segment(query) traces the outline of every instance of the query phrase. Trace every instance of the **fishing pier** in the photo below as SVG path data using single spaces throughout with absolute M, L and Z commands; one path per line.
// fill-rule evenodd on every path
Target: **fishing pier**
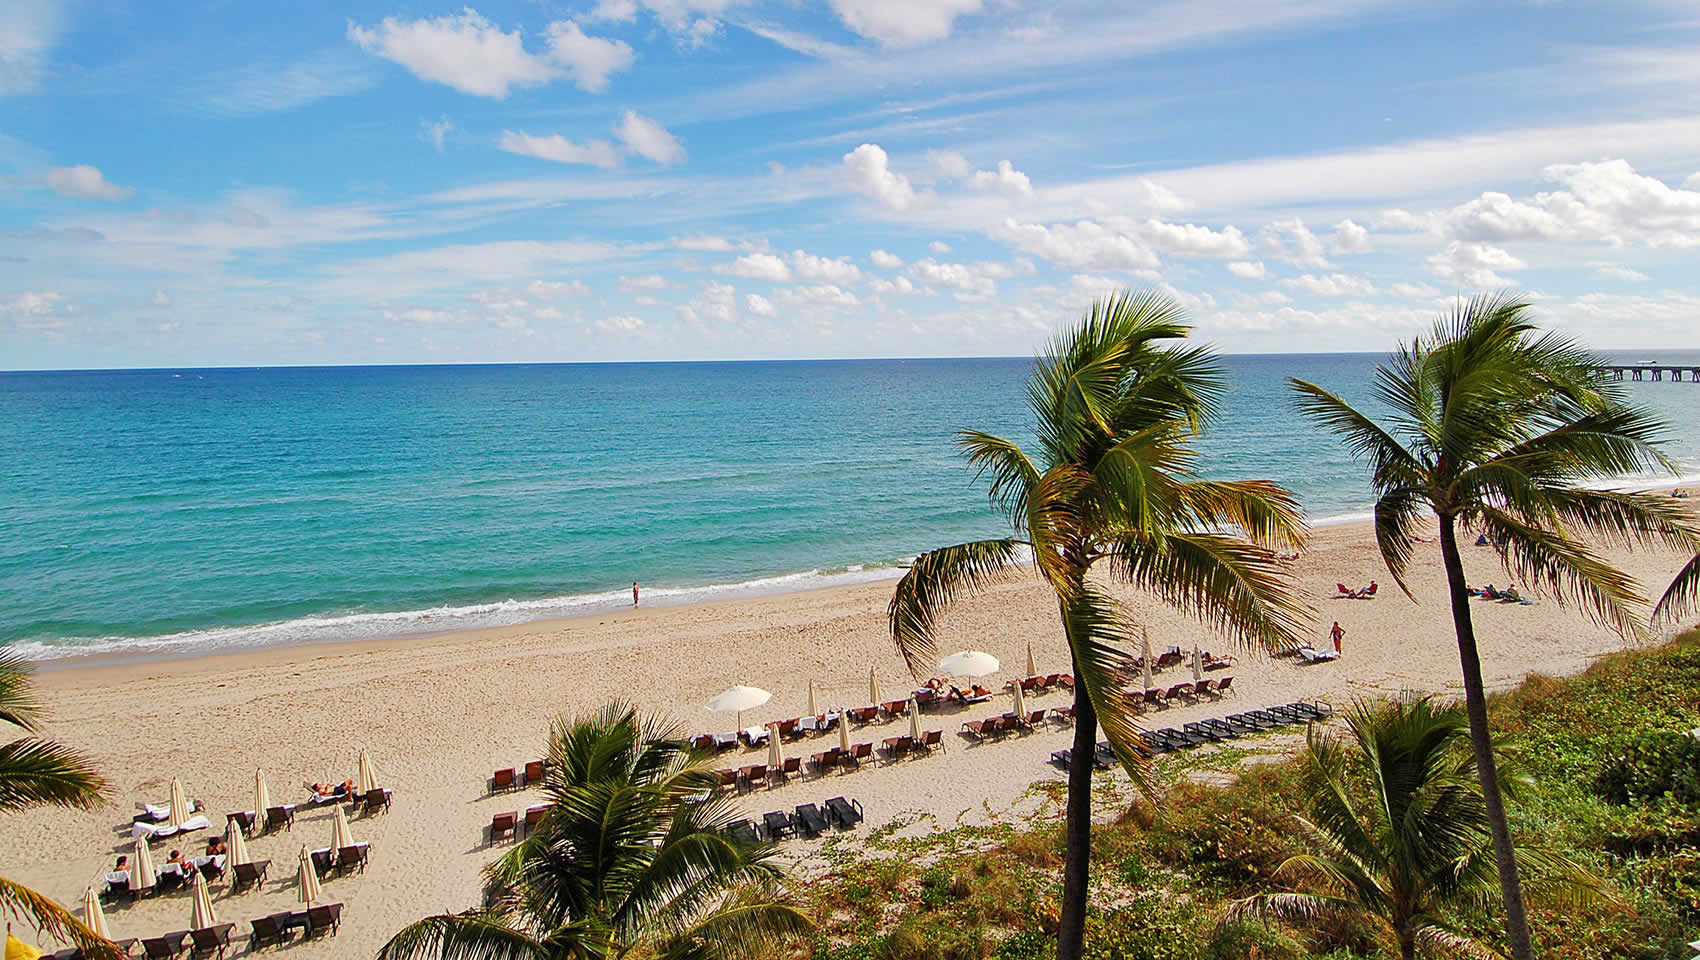
M 1700 365 L 1638 364 L 1630 365 L 1607 365 L 1600 368 L 1617 380 L 1682 382 L 1686 371 L 1689 382 L 1700 383 Z

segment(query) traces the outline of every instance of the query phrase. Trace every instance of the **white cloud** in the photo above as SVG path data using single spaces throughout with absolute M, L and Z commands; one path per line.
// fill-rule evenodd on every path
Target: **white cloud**
M 599 0 L 596 6 L 584 19 L 595 21 L 631 22 L 636 19 L 638 6 L 635 0 Z
M 886 47 L 914 46 L 942 39 L 950 35 L 956 17 L 981 12 L 983 0 L 830 0 L 832 8 L 849 29 Z
M 615 131 L 617 138 L 632 152 L 664 166 L 672 165 L 684 161 L 687 153 L 677 139 L 659 123 L 628 109 L 623 114 L 621 123 Z
M 860 269 L 847 258 L 831 259 L 808 254 L 800 249 L 789 254 L 789 264 L 799 279 L 811 281 L 823 281 L 839 285 L 846 285 L 858 282 L 862 276 Z
M 624 275 L 619 277 L 617 282 L 620 289 L 625 292 L 648 291 L 668 289 L 671 285 L 667 278 L 659 274 L 647 274 L 645 275 Z
M 766 317 L 774 317 L 778 311 L 771 301 L 761 295 L 752 293 L 745 296 L 746 308 L 754 315 Z
M 896 269 L 903 266 L 904 261 L 899 257 L 881 249 L 871 251 L 870 260 L 873 265 L 885 269 Z
M 559 135 L 537 136 L 521 131 L 504 130 L 497 144 L 502 151 L 538 158 L 564 164 L 591 165 L 609 169 L 619 166 L 622 160 L 618 149 L 610 142 L 603 140 L 590 140 L 580 145 Z
M 996 171 L 976 171 L 968 182 L 976 190 L 1022 196 L 1030 196 L 1033 192 L 1031 181 L 1025 173 L 1014 169 L 1008 159 L 998 162 Z
M 1368 229 L 1349 218 L 1335 224 L 1330 241 L 1330 251 L 1336 254 L 1358 254 L 1370 252 L 1373 247 Z
M 107 180 L 99 169 L 90 165 L 77 165 L 68 167 L 57 167 L 49 169 L 44 177 L 44 182 L 53 192 L 65 197 L 113 201 L 122 200 L 134 194 L 134 188 L 117 185 Z
M 1414 298 L 1432 298 L 1441 295 L 1441 290 L 1428 284 L 1416 284 L 1405 282 L 1391 284 L 1387 289 L 1389 293 L 1395 296 Z
M 889 209 L 900 211 L 906 209 L 915 201 L 914 189 L 908 178 L 891 170 L 886 152 L 878 145 L 864 143 L 843 157 L 843 164 L 851 188 L 873 198 Z
M 63 4 L 54 0 L 10 0 L 0 7 L 0 95 L 29 92 L 36 89 L 51 49 L 61 29 Z
M 1462 288 L 1478 289 L 1506 286 L 1510 283 L 1495 271 L 1520 269 L 1526 266 L 1524 262 L 1502 249 L 1482 243 L 1475 243 L 1453 240 L 1444 250 L 1429 257 L 1427 263 L 1436 275 Z
M 941 263 L 928 258 L 911 264 L 908 273 L 913 279 L 929 286 L 941 287 L 979 296 L 990 296 L 996 293 L 996 285 L 993 273 L 998 271 L 989 271 L 965 264 L 955 263 Z
M 1650 278 L 1647 274 L 1625 267 L 1608 265 L 1597 267 L 1596 272 L 1607 277 L 1639 283 L 1647 282 Z
M 686 322 L 697 329 L 706 331 L 715 326 L 729 326 L 737 323 L 739 319 L 736 289 L 728 284 L 712 282 L 690 302 L 680 307 L 680 314 Z
M 1271 222 L 1258 233 L 1258 245 L 1270 254 L 1300 266 L 1328 268 L 1333 265 L 1325 258 L 1323 242 L 1299 218 L 1289 218 Z
M 963 180 L 972 176 L 975 168 L 962 153 L 954 151 L 930 150 L 924 155 L 931 174 L 940 179 L 955 180 Z
M 172 301 L 168 293 L 162 289 L 156 289 L 151 296 L 150 301 L 154 306 L 165 307 L 171 305 Z
M 791 272 L 784 260 L 775 255 L 767 253 L 751 253 L 740 257 L 731 264 L 717 267 L 717 271 L 749 279 L 763 280 L 773 282 L 788 282 L 791 278 Z
M 860 300 L 854 294 L 836 285 L 828 283 L 784 288 L 778 291 L 777 295 L 782 302 L 793 305 L 819 307 L 847 307 L 860 305 Z
M 1305 274 L 1297 277 L 1284 279 L 1282 284 L 1317 296 L 1368 296 L 1377 293 L 1373 284 L 1361 278 L 1338 273 L 1323 275 Z
M 630 65 L 635 57 L 630 46 L 620 41 L 588 36 L 571 20 L 554 21 L 544 30 L 550 50 L 545 54 L 526 50 L 521 30 L 505 31 L 469 7 L 457 15 L 407 20 L 392 15 L 370 28 L 349 21 L 347 37 L 368 52 L 401 65 L 423 80 L 439 83 L 471 95 L 505 99 L 513 89 L 543 86 L 568 74 L 581 89 L 594 92 L 606 89 L 609 75 Z
M 699 234 L 672 238 L 671 244 L 679 249 L 703 252 L 728 252 L 735 249 L 735 245 L 728 239 L 716 235 Z
M 941 240 L 934 240 L 928 244 L 928 249 L 933 252 L 939 254 L 949 254 L 952 250 L 951 245 Z
M 632 315 L 617 315 L 603 318 L 597 321 L 597 327 L 603 331 L 621 333 L 634 333 L 644 329 L 645 323 L 642 318 Z
M 611 74 L 627 68 L 635 61 L 635 55 L 631 47 L 622 41 L 589 36 L 573 20 L 562 20 L 550 24 L 547 30 L 552 59 L 569 73 L 578 87 L 588 92 L 602 92 L 607 88 Z
M 454 124 L 445 116 L 437 121 L 421 121 L 420 138 L 426 142 L 431 143 L 439 153 L 443 150 L 446 136 L 454 129 Z
M 1263 262 L 1236 261 L 1227 264 L 1227 268 L 1233 275 L 1246 279 L 1261 279 L 1267 276 L 1268 271 Z
M 525 295 L 535 299 L 550 300 L 586 296 L 591 290 L 584 282 L 576 280 L 564 281 L 549 281 L 536 279 L 531 281 L 523 288 Z
M 1178 224 L 1152 218 L 1144 222 L 1140 229 L 1152 239 L 1158 249 L 1178 256 L 1227 258 L 1244 256 L 1251 251 L 1251 245 L 1237 228 L 1229 226 L 1219 231 L 1196 224 Z
M 0 301 L 0 320 L 7 321 L 18 330 L 53 334 L 62 331 L 70 325 L 64 296 L 57 290 L 38 291 L 26 291 L 7 301 Z
M 1093 220 L 1081 220 L 1073 224 L 1060 223 L 1049 226 L 1008 220 L 991 232 L 995 238 L 1052 262 L 1076 269 L 1153 269 L 1161 263 L 1155 252 L 1134 237 L 1114 231 Z
M 875 278 L 870 285 L 876 294 L 889 294 L 896 293 L 905 295 L 914 293 L 918 290 L 908 277 L 899 275 L 889 280 L 882 278 Z

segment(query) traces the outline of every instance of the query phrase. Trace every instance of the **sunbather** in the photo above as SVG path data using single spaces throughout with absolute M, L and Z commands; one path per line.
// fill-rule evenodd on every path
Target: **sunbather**
M 1507 588 L 1499 593 L 1499 599 L 1511 601 L 1520 601 L 1524 599 L 1521 594 L 1517 592 L 1514 584 L 1509 584 Z
M 181 850 L 173 849 L 166 863 L 166 867 L 174 867 L 182 872 L 186 877 L 192 869 L 192 865 L 182 856 Z

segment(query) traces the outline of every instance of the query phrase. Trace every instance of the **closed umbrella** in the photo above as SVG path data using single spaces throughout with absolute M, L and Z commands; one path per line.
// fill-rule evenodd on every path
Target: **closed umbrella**
M 1023 686 L 1019 681 L 1013 681 L 1014 705 L 1014 711 L 1017 717 L 1024 717 L 1026 712 Z
M 271 807 L 267 781 L 262 769 L 257 766 L 255 778 L 255 817 L 254 824 L 256 829 L 265 822 L 266 812 Z
M 366 794 L 379 788 L 373 765 L 366 750 L 362 749 L 359 754 L 358 761 L 358 777 L 357 781 L 358 789 L 361 794 Z
M 333 821 L 332 847 L 339 850 L 350 847 L 355 845 L 348 822 L 342 807 L 339 805 L 334 808 Z
M 1194 680 L 1195 683 L 1202 681 L 1202 661 L 1198 643 L 1195 638 L 1192 661 Z
M 1027 662 L 1026 660 L 1027 674 L 1029 677 L 1038 676 L 1038 672 L 1032 644 L 1030 641 L 1027 645 Z
M 174 777 L 170 783 L 169 821 L 171 826 L 181 828 L 191 815 L 182 785 L 179 779 Z
M 869 678 L 869 704 L 877 704 L 881 703 L 880 688 L 874 668 L 871 667 Z
M 307 846 L 303 843 L 300 853 L 300 864 L 298 872 L 298 900 L 309 905 L 322 895 L 320 881 Z
M 773 723 L 768 726 L 769 733 L 768 754 L 768 765 L 770 769 L 776 769 L 782 766 L 783 761 L 780 743 L 779 724 Z
M 145 838 L 136 838 L 134 856 L 130 871 L 130 888 L 138 892 L 153 887 L 156 881 L 156 875 L 150 851 Z
M 939 662 L 939 669 L 953 676 L 979 677 L 993 674 L 999 670 L 1000 664 L 996 657 L 981 651 L 963 651 L 947 656 Z
M 707 709 L 714 712 L 736 712 L 738 719 L 738 727 L 742 728 L 742 711 L 766 704 L 771 698 L 771 692 L 749 686 L 739 685 L 730 688 L 708 701 Z
M 191 923 L 192 929 L 202 930 L 214 927 L 218 922 L 214 912 L 210 894 L 205 876 L 198 870 L 193 870 L 192 881 L 194 885 Z
M 810 716 L 818 716 L 821 712 L 817 705 L 815 681 L 811 678 L 808 683 L 808 711 Z
M 92 885 L 86 889 L 84 902 L 85 924 L 100 938 L 110 940 L 111 938 L 106 919 L 95 889 Z
M 838 720 L 838 725 L 840 733 L 840 749 L 846 752 L 850 752 L 851 747 L 848 729 L 848 718 L 841 707 Z
M 1148 632 L 1142 628 L 1142 642 L 1143 646 L 1142 669 L 1144 688 L 1149 691 L 1154 686 L 1152 672 L 1152 655 Z
M 231 820 L 227 825 L 227 831 L 226 842 L 230 863 L 236 865 L 252 863 L 253 859 L 249 853 L 244 835 L 236 820 Z
M 911 698 L 908 711 L 909 715 L 909 720 L 910 736 L 917 741 L 921 739 L 921 735 L 918 718 L 919 712 L 919 707 L 916 699 Z

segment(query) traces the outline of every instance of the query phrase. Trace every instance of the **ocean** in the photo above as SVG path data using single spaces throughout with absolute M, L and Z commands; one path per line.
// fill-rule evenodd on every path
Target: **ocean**
M 1028 439 L 1022 385 L 1031 361 L 1021 358 L 636 364 L 347 367 L 0 373 L 0 641 L 38 660 L 90 653 L 181 655 L 262 646 L 425 633 L 567 616 L 630 605 L 630 583 L 640 581 L 646 605 L 766 593 L 889 577 L 916 552 L 1005 530 L 951 440 L 965 426 Z M 1234 386 L 1224 418 L 1200 443 L 1202 472 L 1221 478 L 1273 478 L 1292 488 L 1315 523 L 1364 515 L 1371 504 L 1364 471 L 1337 441 L 1298 418 L 1283 378 L 1308 378 L 1362 402 L 1376 355 L 1227 356 Z M 1688 476 L 1700 475 L 1700 384 L 1633 383 L 1631 393 L 1674 425 L 1669 451 Z M 1700 352 L 1623 357 L 1700 362 Z

